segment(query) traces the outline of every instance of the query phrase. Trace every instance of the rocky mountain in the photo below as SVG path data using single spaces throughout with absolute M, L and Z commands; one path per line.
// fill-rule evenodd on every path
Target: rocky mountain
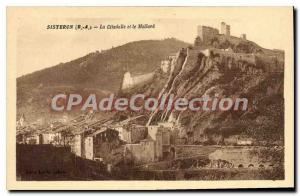
M 142 74 L 152 72 L 160 66 L 160 62 L 170 54 L 176 52 L 181 48 L 189 46 L 187 43 L 172 38 L 163 40 L 146 40 L 133 42 L 107 50 L 101 52 L 97 51 L 80 58 L 48 68 L 17 78 L 17 100 L 18 116 L 25 114 L 27 121 L 33 121 L 39 118 L 55 118 L 56 114 L 49 111 L 49 99 L 55 94 L 62 92 L 79 92 L 83 94 L 87 94 L 92 92 L 100 95 L 118 91 L 121 85 L 125 71 L 136 72 Z
M 226 111 L 201 111 L 195 112 L 188 110 L 180 112 L 176 111 L 170 112 L 166 111 L 156 111 L 149 115 L 151 124 L 155 124 L 162 121 L 168 121 L 171 115 L 183 126 L 184 132 L 183 137 L 187 139 L 186 143 L 193 144 L 207 142 L 211 144 L 221 144 L 235 135 L 239 135 L 239 137 L 252 138 L 262 143 L 282 144 L 284 133 L 284 108 L 283 85 L 284 76 L 283 71 L 284 53 L 277 50 L 271 50 L 265 49 L 252 42 L 243 40 L 238 38 L 231 39 L 227 39 L 222 34 L 207 44 L 196 43 L 194 47 L 190 47 L 180 51 L 180 55 L 169 65 L 174 67 L 173 70 L 166 74 L 161 71 L 157 71 L 153 82 L 142 87 L 132 90 L 132 92 L 125 92 L 123 96 L 137 92 L 144 93 L 148 96 L 158 97 L 159 94 L 173 94 L 177 97 L 183 97 L 189 99 L 206 95 L 212 98 L 248 98 L 248 107 L 246 111 L 239 110 L 237 111 L 230 110 Z
M 155 124 L 162 121 L 168 121 L 171 117 L 181 124 L 183 130 L 180 134 L 187 144 L 221 144 L 235 136 L 251 138 L 264 144 L 282 144 L 284 133 L 284 109 L 283 82 L 284 52 L 279 50 L 271 50 L 262 48 L 255 43 L 244 39 L 219 34 L 204 43 L 197 37 L 194 46 L 189 46 L 185 43 L 174 39 L 141 41 L 129 43 L 106 51 L 96 52 L 70 62 L 62 64 L 21 77 L 17 79 L 17 101 L 18 115 L 25 114 L 30 121 L 39 118 L 56 118 L 57 114 L 50 112 L 48 102 L 51 97 L 59 92 L 94 93 L 105 95 L 111 92 L 118 92 L 119 97 L 128 97 L 137 93 L 142 93 L 149 97 L 157 97 L 162 93 L 175 95 L 175 98 L 182 97 L 189 99 L 206 95 L 213 98 L 248 98 L 248 107 L 246 111 L 218 111 L 166 111 L 144 112 L 146 116 L 143 123 Z M 154 72 L 153 80 L 149 82 L 124 91 L 119 91 L 125 71 L 140 74 Z M 176 57 L 170 61 L 169 68 L 167 73 L 160 68 L 160 62 L 174 52 L 178 52 Z M 125 118 L 136 115 L 136 113 L 128 111 L 114 116 L 115 120 Z

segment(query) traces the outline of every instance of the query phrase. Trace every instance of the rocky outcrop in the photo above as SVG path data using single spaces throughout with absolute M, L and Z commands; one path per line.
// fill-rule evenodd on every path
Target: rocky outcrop
M 223 140 L 231 134 L 245 134 L 257 139 L 267 141 L 271 143 L 283 138 L 284 111 L 283 90 L 283 74 L 281 71 L 271 72 L 265 69 L 249 54 L 243 54 L 243 58 L 235 57 L 242 54 L 237 54 L 229 55 L 219 50 L 213 50 L 208 54 L 206 50 L 194 48 L 190 48 L 181 50 L 176 60 L 173 72 L 169 73 L 168 79 L 163 74 L 155 76 L 156 80 L 164 80 L 166 85 L 160 87 L 160 93 L 174 94 L 175 98 L 182 97 L 189 99 L 206 95 L 219 98 L 225 97 L 234 98 L 248 98 L 248 109 L 245 111 L 201 111 L 197 112 L 185 111 L 155 111 L 150 116 L 148 124 L 154 124 L 160 121 L 166 121 L 172 113 L 186 129 L 192 143 L 210 142 L 214 143 L 216 141 L 209 139 L 212 137 L 218 137 L 218 143 L 221 144 Z M 148 95 L 151 88 L 150 94 L 154 95 L 158 86 L 148 86 Z M 263 64 L 270 67 L 276 66 L 273 61 L 267 61 Z M 256 120 L 263 117 L 266 120 L 262 122 Z M 271 108 L 277 111 L 272 113 Z

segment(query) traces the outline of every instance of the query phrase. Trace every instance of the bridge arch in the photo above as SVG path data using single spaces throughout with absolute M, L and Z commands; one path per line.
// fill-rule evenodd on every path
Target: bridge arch
M 248 167 L 249 168 L 253 168 L 255 166 L 253 164 L 249 164 Z

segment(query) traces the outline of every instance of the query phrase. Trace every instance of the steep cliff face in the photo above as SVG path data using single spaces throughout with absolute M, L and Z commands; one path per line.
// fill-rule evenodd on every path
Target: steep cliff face
M 172 113 L 172 116 L 183 125 L 189 143 L 198 143 L 207 142 L 219 144 L 232 135 L 245 135 L 253 138 L 260 142 L 268 142 L 273 143 L 277 141 L 283 142 L 284 116 L 283 81 L 283 73 L 280 71 L 270 72 L 264 68 L 265 64 L 261 64 L 243 59 L 231 58 L 221 53 L 213 52 L 207 52 L 193 48 L 181 50 L 177 58 L 174 63 L 174 68 L 173 72 L 166 74 L 161 71 L 157 72 L 153 83 L 143 88 L 148 96 L 155 96 L 163 94 L 174 94 L 175 98 L 183 97 L 189 99 L 196 97 L 202 97 L 206 95 L 212 98 L 248 98 L 248 107 L 246 111 L 239 110 L 235 111 L 231 110 L 227 111 L 188 111 L 158 111 L 152 112 L 149 116 L 149 124 L 154 124 L 160 121 L 167 121 Z M 275 66 L 271 60 L 267 65 L 271 67 Z

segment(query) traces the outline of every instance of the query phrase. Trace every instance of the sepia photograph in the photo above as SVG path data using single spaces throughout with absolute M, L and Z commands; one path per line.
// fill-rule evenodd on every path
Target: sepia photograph
M 7 62 L 8 112 L 7 149 L 8 189 L 93 189 L 125 189 L 129 190 L 174 189 L 275 188 L 294 187 L 294 52 L 293 7 L 63 7 L 7 7 Z M 112 183 L 118 183 L 120 187 L 114 187 Z

